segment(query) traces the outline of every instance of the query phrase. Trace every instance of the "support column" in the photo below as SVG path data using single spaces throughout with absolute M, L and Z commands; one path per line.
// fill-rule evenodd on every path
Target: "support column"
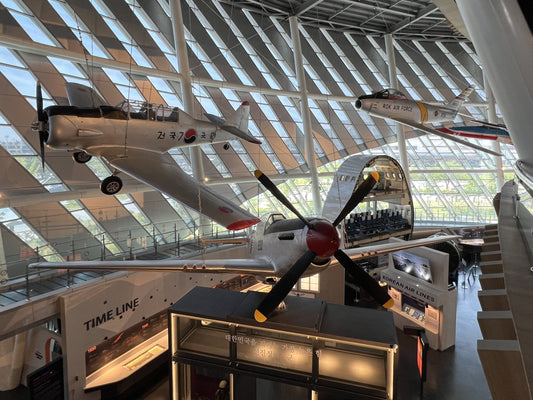
M 395 122 L 395 128 L 399 150 L 400 164 L 404 172 L 407 183 L 410 186 L 410 178 L 409 165 L 406 147 L 406 142 L 403 124 Z M 394 51 L 393 38 L 392 34 L 386 34 L 385 36 L 386 52 L 388 60 L 389 74 L 389 83 L 392 88 L 398 89 L 398 83 Z
M 169 0 L 174 37 L 175 46 L 179 72 L 181 75 L 181 91 L 184 107 L 184 111 L 191 115 L 194 115 L 194 98 L 192 90 L 192 81 L 190 73 L 187 50 L 187 45 L 185 37 L 180 0 Z M 197 146 L 190 146 L 189 153 L 192 171 L 195 179 L 200 182 L 204 181 L 205 174 L 203 166 L 201 149 Z M 203 237 L 209 224 L 209 220 L 204 215 L 200 213 L 200 218 L 199 231 L 200 237 Z
M 495 104 L 495 99 L 492 90 L 485 73 L 483 76 L 484 80 L 484 86 L 487 99 L 487 121 L 490 123 L 497 123 L 496 109 Z M 497 187 L 497 191 L 500 191 L 504 184 L 505 180 L 503 170 L 503 166 L 502 157 L 496 156 L 492 156 L 495 157 L 496 169 Z M 493 146 L 493 150 L 497 152 L 501 153 L 501 147 L 499 141 L 494 141 Z
M 320 215 L 322 206 L 321 201 L 316 161 L 313 142 L 313 134 L 312 130 L 305 77 L 305 71 L 303 65 L 303 59 L 301 49 L 300 37 L 298 27 L 298 20 L 296 16 L 289 17 L 291 34 L 293 42 L 293 46 L 296 76 L 297 77 L 300 95 L 301 109 L 305 141 L 305 152 L 306 160 L 310 170 L 312 195 L 314 210 L 315 215 Z

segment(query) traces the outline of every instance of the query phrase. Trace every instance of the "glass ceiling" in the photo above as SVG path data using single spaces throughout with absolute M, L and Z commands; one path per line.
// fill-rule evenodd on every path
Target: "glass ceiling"
M 198 213 L 161 194 L 149 191 L 128 192 L 128 185 L 139 185 L 135 180 L 126 181 L 122 194 L 109 198 L 98 195 L 86 198 L 75 196 L 83 190 L 94 189 L 112 171 L 98 158 L 82 166 L 70 162 L 70 155 L 47 149 L 46 164 L 42 170 L 37 134 L 29 128 L 35 117 L 35 88 L 38 80 L 43 84 L 45 105 L 66 104 L 64 82 L 76 82 L 93 87 L 112 105 L 126 98 L 182 107 L 180 77 L 173 42 L 169 5 L 166 0 L 139 2 L 135 0 L 74 2 L 66 0 L 47 0 L 37 9 L 21 0 L 1 0 L 3 20 L 0 42 L 0 81 L 5 90 L 0 96 L 0 146 L 9 176 L 3 177 L 1 199 L 14 199 L 0 206 L 5 254 L 2 264 L 13 262 L 24 248 L 41 249 L 40 254 L 49 260 L 74 253 L 89 259 L 103 251 L 114 255 L 147 245 L 147 241 L 160 244 L 193 234 L 197 228 Z M 270 17 L 213 0 L 181 1 L 195 101 L 194 118 L 203 119 L 203 113 L 229 116 L 244 100 L 251 103 L 250 133 L 262 141 L 260 146 L 233 140 L 228 151 L 221 144 L 202 147 L 202 159 L 207 177 L 213 181 L 228 180 L 215 188 L 256 215 L 285 208 L 249 178 L 256 167 L 271 175 L 309 172 L 304 149 L 304 137 L 289 25 L 286 18 Z M 399 159 L 393 123 L 355 111 L 354 98 L 389 86 L 385 44 L 382 36 L 362 36 L 349 30 L 338 31 L 308 24 L 299 26 L 314 137 L 313 144 L 321 174 L 320 193 L 324 200 L 334 171 L 345 157 L 354 154 L 385 154 Z M 407 131 L 407 150 L 417 225 L 484 224 L 497 221 L 491 202 L 497 191 L 495 158 L 447 140 Z M 483 71 L 469 41 L 448 39 L 444 40 L 395 40 L 399 89 L 417 101 L 447 102 L 470 83 L 476 88 L 470 99 L 477 106 L 465 106 L 452 124 L 467 124 L 471 118 L 485 119 Z M 309 180 L 301 177 L 280 182 L 280 187 L 305 215 L 313 212 Z M 511 179 L 516 154 L 512 145 L 501 145 L 505 180 Z M 191 174 L 189 153 L 176 148 L 170 152 L 178 165 Z M 48 201 L 36 198 L 49 192 L 65 196 Z

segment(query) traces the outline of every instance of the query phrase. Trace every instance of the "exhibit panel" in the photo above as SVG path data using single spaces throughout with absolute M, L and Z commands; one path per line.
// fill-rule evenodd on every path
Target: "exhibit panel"
M 256 306 L 264 294 L 254 292 L 242 293 L 217 289 L 195 288 L 169 309 L 169 336 L 171 356 L 171 392 L 174 399 L 198 399 L 195 388 L 200 380 L 210 376 L 228 382 L 231 399 L 237 392 L 249 399 L 267 399 L 264 394 L 283 386 L 286 393 L 294 393 L 293 398 L 302 398 L 297 393 L 318 396 L 322 393 L 328 393 L 328 398 L 393 399 L 395 390 L 394 386 L 398 352 L 396 333 L 392 317 L 389 312 L 328 304 L 323 301 L 292 296 L 286 298 L 287 310 L 275 313 L 267 322 L 260 325 L 251 317 Z M 245 389 L 243 384 L 256 389 Z M 196 376 L 203 370 L 202 378 Z
M 381 280 L 388 284 L 389 295 L 394 299 L 394 305 L 390 310 L 394 316 L 395 325 L 400 329 L 413 325 L 425 328 L 430 347 L 437 350 L 444 350 L 455 345 L 457 302 L 457 286 L 448 284 L 449 254 L 425 247 L 420 247 L 389 254 L 389 263 L 387 268 L 381 272 Z
M 129 393 L 133 396 L 141 381 L 152 373 L 167 368 L 168 357 L 167 308 L 194 286 L 210 286 L 226 276 L 215 274 L 188 274 L 140 272 L 142 273 L 119 274 L 84 288 L 76 290 L 64 295 L 60 299 L 62 331 L 62 348 L 66 373 L 65 380 L 65 389 L 70 399 L 124 398 L 125 393 Z

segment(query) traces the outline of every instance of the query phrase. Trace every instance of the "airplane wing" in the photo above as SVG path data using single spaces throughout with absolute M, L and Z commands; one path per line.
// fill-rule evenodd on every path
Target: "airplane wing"
M 123 147 L 93 147 L 87 149 L 91 154 L 101 156 L 112 166 L 130 175 L 140 181 L 162 192 L 208 217 L 230 230 L 237 230 L 244 229 L 261 221 L 257 217 L 242 209 L 203 184 L 198 182 L 182 170 L 169 153 L 161 153 L 140 149 L 128 148 L 125 156 Z
M 491 150 L 486 148 L 460 139 L 452 135 L 446 134 L 435 129 L 422 124 L 407 120 L 396 118 L 388 118 L 397 122 L 410 127 L 416 129 L 439 136 L 445 139 L 454 141 L 458 143 L 475 149 L 481 151 L 497 156 L 502 156 L 502 154 Z
M 29 264 L 29 268 L 45 269 L 94 270 L 110 270 L 135 272 L 140 271 L 169 272 L 206 273 L 223 273 L 246 274 L 265 276 L 272 276 L 276 275 L 276 271 L 271 263 L 265 260 L 257 259 L 209 259 L 205 260 L 199 259 L 195 260 L 179 259 L 165 259 L 161 260 L 141 260 L 119 261 L 78 261 L 56 262 L 41 262 Z
M 444 133 L 451 135 L 455 135 L 469 138 L 484 139 L 496 141 L 500 141 L 506 143 L 512 144 L 509 134 L 505 129 L 501 128 L 496 128 L 492 126 L 486 125 L 481 126 L 455 126 L 448 128 L 438 128 L 438 130 Z
M 344 251 L 354 262 L 362 259 L 379 256 L 380 255 L 411 248 L 439 243 L 448 241 L 461 237 L 457 235 L 442 235 L 444 236 L 429 237 L 415 240 L 391 242 L 382 244 L 363 246 L 358 248 L 346 249 Z M 332 258 L 332 264 L 334 261 Z

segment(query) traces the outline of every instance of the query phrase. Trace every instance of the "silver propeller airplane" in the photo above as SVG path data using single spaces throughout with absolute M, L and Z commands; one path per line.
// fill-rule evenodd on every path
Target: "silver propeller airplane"
M 393 301 L 389 296 L 387 290 L 361 268 L 354 261 L 404 249 L 448 241 L 457 237 L 448 235 L 407 241 L 372 245 L 356 248 L 344 249 L 344 244 L 339 233 L 339 226 L 346 217 L 370 192 L 379 178 L 379 173 L 373 172 L 355 189 L 343 208 L 333 222 L 323 217 L 311 218 L 304 218 L 266 175 L 257 169 L 255 176 L 276 198 L 298 217 L 294 219 L 286 219 L 282 214 L 276 213 L 265 215 L 253 229 L 249 242 L 249 258 L 241 259 L 221 259 L 191 260 L 183 259 L 112 261 L 43 262 L 30 264 L 30 268 L 92 270 L 159 271 L 163 272 L 174 271 L 204 273 L 208 272 L 219 273 L 248 274 L 266 277 L 275 277 L 279 279 L 255 310 L 254 317 L 258 322 L 264 322 L 289 293 L 300 277 L 318 273 L 335 264 L 341 264 L 378 303 L 387 308 L 393 306 Z
M 462 104 L 474 89 L 470 86 L 465 89 L 449 103 L 445 105 L 434 105 L 409 99 L 401 92 L 395 89 L 385 89 L 370 95 L 364 95 L 357 98 L 355 105 L 357 110 L 363 111 L 373 116 L 393 120 L 401 124 L 454 141 L 463 145 L 497 156 L 501 156 L 502 154 L 460 139 L 452 135 L 447 134 L 423 124 L 430 123 L 439 123 L 453 120 Z
M 224 198 L 206 186 L 198 182 L 181 169 L 168 152 L 172 148 L 227 142 L 239 138 L 257 144 L 262 143 L 248 133 L 249 104 L 245 101 L 227 121 L 220 117 L 206 114 L 209 121 L 197 120 L 180 109 L 154 104 L 125 101 L 116 106 L 107 105 L 92 88 L 73 83 L 67 83 L 66 88 L 70 106 L 53 105 L 44 109 L 41 85 L 37 84 L 37 121 L 32 128 L 39 132 L 41 155 L 44 169 L 45 145 L 51 148 L 72 151 L 74 160 L 79 163 L 87 163 L 93 155 L 100 158 L 114 169 L 113 174 L 102 181 L 101 189 L 104 194 L 113 195 L 119 192 L 122 187 L 122 180 L 116 175 L 121 171 L 196 210 L 230 230 L 244 229 L 259 222 L 258 218 Z

